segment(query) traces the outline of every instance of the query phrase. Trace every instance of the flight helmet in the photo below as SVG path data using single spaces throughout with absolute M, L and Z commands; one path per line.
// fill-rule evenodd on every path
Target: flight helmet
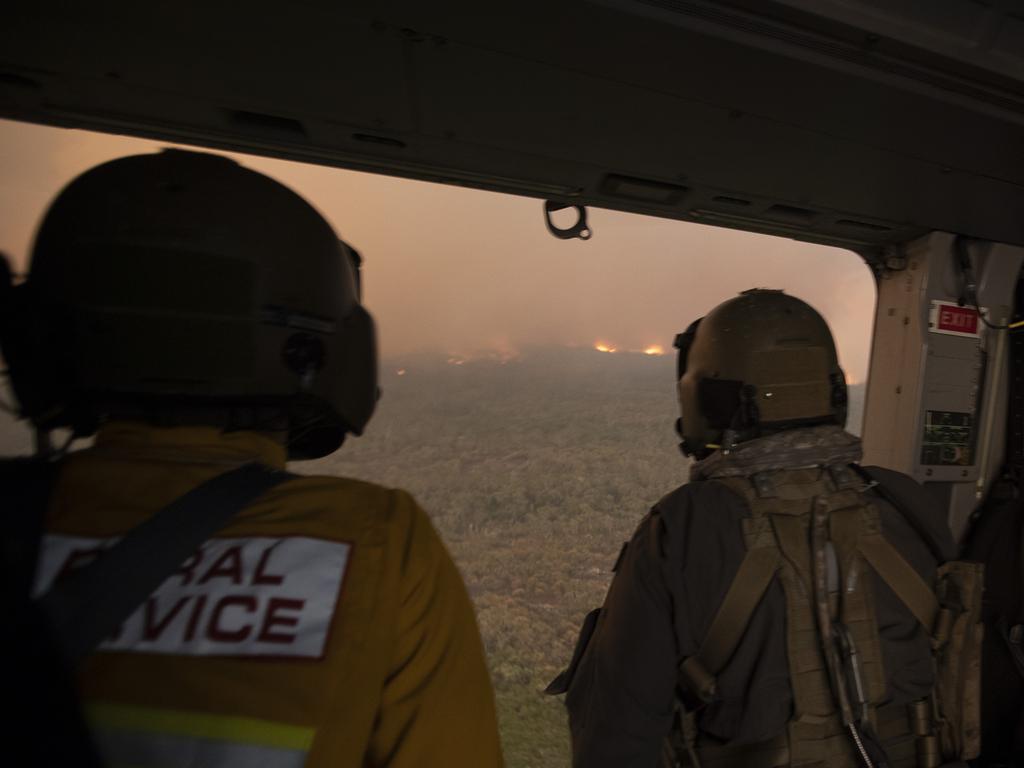
M 19 313 L 17 333 L 8 328 L 4 349 L 21 411 L 43 429 L 65 426 L 88 435 L 115 405 L 136 404 L 140 413 L 159 408 L 226 408 L 259 413 L 271 408 L 285 415 L 289 458 L 315 458 L 336 450 L 348 432 L 361 434 L 378 399 L 375 332 L 372 318 L 360 303 L 360 259 L 312 206 L 283 184 L 221 156 L 176 150 L 109 161 L 78 176 L 60 193 L 45 216 L 36 237 L 27 281 L 13 290 Z
M 779 290 L 751 289 L 723 303 L 676 337 L 678 394 L 682 415 L 678 427 L 684 453 L 701 458 L 720 448 L 729 449 L 737 443 L 783 429 L 829 423 L 846 424 L 847 396 L 845 376 L 839 365 L 833 338 L 825 320 L 810 305 Z

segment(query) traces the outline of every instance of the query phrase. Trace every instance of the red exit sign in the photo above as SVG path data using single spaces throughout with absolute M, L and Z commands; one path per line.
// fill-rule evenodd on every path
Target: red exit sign
M 980 335 L 979 330 L 980 326 L 978 312 L 972 307 L 962 307 L 953 302 L 937 301 L 933 299 L 929 322 L 929 329 L 933 332 L 954 335 L 976 337 Z

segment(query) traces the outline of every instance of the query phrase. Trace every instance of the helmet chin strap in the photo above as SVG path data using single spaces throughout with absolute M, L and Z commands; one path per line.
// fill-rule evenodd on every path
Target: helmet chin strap
M 677 417 L 674 423 L 675 430 L 680 440 L 678 447 L 681 453 L 688 458 L 692 456 L 698 459 L 703 458 L 704 454 L 703 448 L 708 446 L 697 446 L 685 436 L 681 417 Z
M 729 454 L 736 446 L 740 441 L 740 434 L 738 431 L 731 429 L 724 430 L 722 442 L 720 448 L 724 454 Z

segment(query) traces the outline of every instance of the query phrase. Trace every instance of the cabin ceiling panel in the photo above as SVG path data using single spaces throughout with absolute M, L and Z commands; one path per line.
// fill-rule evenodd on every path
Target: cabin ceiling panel
M 236 4 L 131 3 L 115 0 L 98 4 L 37 3 L 20 5 L 0 32 L 0 114 L 18 119 L 135 134 L 544 197 L 552 197 L 813 239 L 874 246 L 900 241 L 926 229 L 940 229 L 1024 244 L 1024 18 L 991 3 L 960 0 L 869 2 L 850 0 L 587 0 L 506 4 L 385 0 L 342 3 L 302 0 L 285 5 L 253 0 L 242 9 Z

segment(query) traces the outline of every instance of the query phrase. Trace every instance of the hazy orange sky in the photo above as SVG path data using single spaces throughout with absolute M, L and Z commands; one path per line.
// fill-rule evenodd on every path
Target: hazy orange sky
M 594 237 L 588 241 L 557 241 L 545 229 L 539 200 L 236 154 L 234 158 L 289 185 L 315 205 L 364 257 L 364 300 L 377 319 L 383 356 L 431 349 L 462 356 L 493 349 L 512 351 L 529 344 L 591 345 L 600 340 L 619 349 L 670 348 L 673 335 L 722 300 L 748 287 L 780 288 L 811 303 L 826 317 L 837 338 L 841 361 L 851 381 L 865 380 L 875 299 L 874 279 L 861 258 L 851 252 L 778 238 L 598 209 L 589 211 Z M 106 159 L 155 150 L 167 143 L 0 121 L 0 248 L 23 270 L 38 221 L 51 199 L 73 176 Z

